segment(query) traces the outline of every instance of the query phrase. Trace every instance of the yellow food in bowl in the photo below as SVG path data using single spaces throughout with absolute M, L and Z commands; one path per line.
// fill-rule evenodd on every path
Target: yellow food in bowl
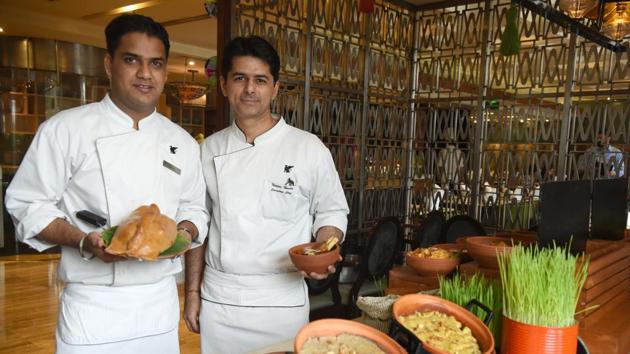
M 387 354 L 377 346 L 373 341 L 361 336 L 344 333 L 337 336 L 328 336 L 314 337 L 307 340 L 302 347 L 299 354 Z
M 436 311 L 429 311 L 427 312 L 417 312 L 411 315 L 405 316 L 401 316 L 397 319 L 402 325 L 411 331 L 423 342 L 435 348 L 446 351 L 450 353 L 465 354 L 482 354 L 477 341 L 472 334 L 470 329 L 458 321 L 452 316 Z
M 441 259 L 446 259 L 455 257 L 458 253 L 447 250 L 435 247 L 429 247 L 427 248 L 418 248 L 409 252 L 408 251 L 408 255 L 420 258 Z

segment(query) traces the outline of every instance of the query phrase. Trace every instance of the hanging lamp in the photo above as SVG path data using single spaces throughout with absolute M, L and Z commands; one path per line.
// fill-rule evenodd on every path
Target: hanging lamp
M 558 0 L 558 7 L 571 18 L 577 19 L 585 17 L 588 13 L 597 8 L 599 4 L 599 0 Z
M 601 31 L 608 36 L 618 41 L 622 40 L 626 35 L 630 34 L 630 14 L 628 11 L 628 2 L 618 2 L 605 5 L 605 11 L 606 15 L 603 20 Z

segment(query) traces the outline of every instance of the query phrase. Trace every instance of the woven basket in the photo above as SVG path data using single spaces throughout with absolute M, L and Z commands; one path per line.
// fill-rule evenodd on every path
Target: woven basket
M 362 310 L 362 314 L 358 321 L 385 333 L 388 333 L 391 324 L 392 310 L 393 303 L 400 297 L 397 295 L 390 295 L 382 297 L 359 297 L 357 300 L 357 307 Z

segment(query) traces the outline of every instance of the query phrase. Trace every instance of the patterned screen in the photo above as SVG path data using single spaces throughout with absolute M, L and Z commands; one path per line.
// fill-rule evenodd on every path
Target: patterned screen
M 236 8 L 236 35 L 256 34 L 264 37 L 276 46 L 281 56 L 281 93 L 271 109 L 285 117 L 288 123 L 318 135 L 331 150 L 350 206 L 349 229 L 355 229 L 373 224 L 380 217 L 392 215 L 403 216 L 405 208 L 403 199 L 406 152 L 404 145 L 409 113 L 409 94 L 410 52 L 412 47 L 413 19 L 410 11 L 394 5 L 377 2 L 372 23 L 368 25 L 365 14 L 358 11 L 358 2 L 354 0 L 327 1 L 323 0 L 301 1 L 240 1 Z M 366 82 L 365 58 L 367 52 L 371 58 Z M 364 101 L 364 92 L 367 87 L 368 97 Z M 368 107 L 366 116 L 364 110 L 365 101 Z
M 351 208 L 350 230 L 364 229 L 383 216 L 396 215 L 414 223 L 436 208 L 448 215 L 469 214 L 498 229 L 524 229 L 535 225 L 540 184 L 558 179 L 608 178 L 624 174 L 630 145 L 630 51 L 616 54 L 580 38 L 573 41 L 564 29 L 524 8 L 519 8 L 520 54 L 504 57 L 499 50 L 510 3 L 504 0 L 495 0 L 445 8 L 416 11 L 387 1 L 377 1 L 372 15 L 361 14 L 356 0 L 249 0 L 236 3 L 234 35 L 258 34 L 270 40 L 278 49 L 281 56 L 281 93 L 273 106 L 289 123 L 318 135 L 331 150 Z M 598 139 L 619 149 L 610 148 L 605 154 L 597 144 Z M 560 143 L 565 143 L 567 153 L 561 153 Z
M 418 216 L 438 207 L 448 215 L 469 214 L 477 216 L 484 224 L 502 229 L 523 229 L 535 226 L 540 184 L 558 179 L 605 178 L 623 175 L 627 160 L 630 87 L 629 52 L 617 54 L 577 37 L 576 46 L 572 47 L 569 34 L 562 28 L 524 8 L 519 9 L 518 26 L 521 38 L 520 54 L 506 57 L 501 55 L 499 49 L 510 3 L 506 1 L 491 1 L 483 3 L 418 12 L 420 25 L 417 52 L 419 72 L 416 102 L 418 106 L 414 145 L 414 181 L 411 215 Z M 559 170 L 561 137 L 563 129 L 569 131 L 564 172 Z M 621 152 L 598 153 L 597 140 L 601 133 Z M 474 144 L 479 144 L 480 157 L 478 166 L 473 166 Z M 475 201 L 471 200 L 471 189 L 477 183 L 479 192 Z M 476 124 L 482 124 L 480 139 L 475 139 Z M 471 180 L 477 167 L 481 178 L 475 181 Z M 485 13 L 489 31 L 482 31 Z M 570 74 L 571 63 L 576 69 Z M 563 122 L 566 113 L 571 118 Z M 452 146 L 445 151 L 444 144 Z

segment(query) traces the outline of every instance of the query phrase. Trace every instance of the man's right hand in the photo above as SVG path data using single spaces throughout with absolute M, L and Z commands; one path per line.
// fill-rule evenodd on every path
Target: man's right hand
M 185 295 L 184 311 L 183 315 L 187 328 L 192 332 L 196 333 L 200 333 L 199 318 L 200 309 L 201 303 L 201 299 L 199 291 L 187 291 Z
M 89 233 L 84 241 L 84 250 L 93 254 L 104 262 L 109 263 L 126 260 L 126 258 L 121 256 L 113 255 L 106 252 L 105 251 L 106 246 L 101 237 L 100 233 L 94 231 Z

